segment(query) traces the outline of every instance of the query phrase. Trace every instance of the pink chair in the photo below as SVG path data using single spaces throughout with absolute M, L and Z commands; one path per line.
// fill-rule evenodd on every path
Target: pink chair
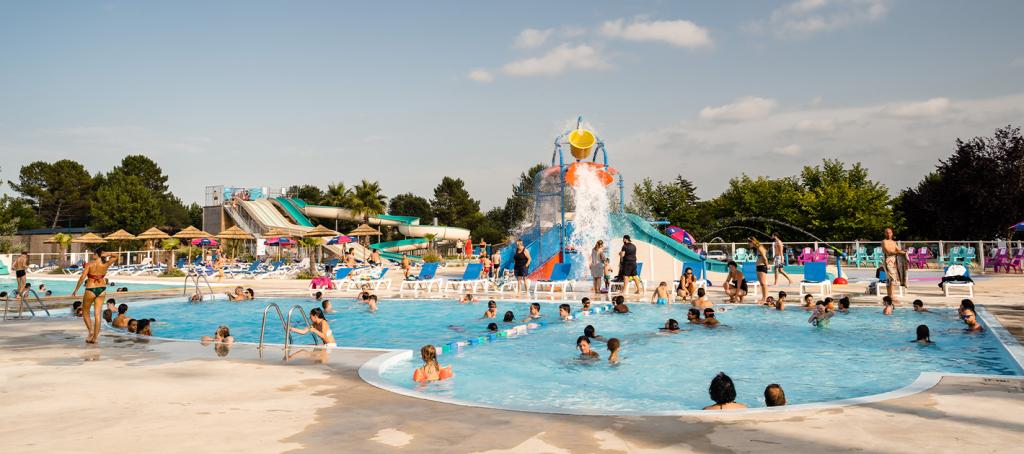
M 813 261 L 818 262 L 827 262 L 829 255 L 825 247 L 818 247 L 817 250 L 813 254 Z
M 1021 264 L 1024 263 L 1024 248 L 1019 248 L 1013 256 L 1006 261 L 1003 265 L 1008 273 L 1010 272 L 1011 268 L 1015 270 L 1020 273 L 1024 273 L 1024 266 Z
M 928 261 L 929 259 L 933 258 L 929 247 L 919 247 L 916 255 L 912 257 L 913 262 L 915 267 L 922 268 L 929 268 Z
M 806 263 L 815 261 L 814 256 L 810 247 L 805 247 L 797 258 L 798 265 L 802 265 Z
M 986 267 L 991 266 L 994 272 L 998 272 L 1001 267 L 1005 267 L 1008 273 L 1011 265 L 1010 255 L 1006 247 L 997 248 L 995 255 L 990 258 L 990 263 L 986 263 Z

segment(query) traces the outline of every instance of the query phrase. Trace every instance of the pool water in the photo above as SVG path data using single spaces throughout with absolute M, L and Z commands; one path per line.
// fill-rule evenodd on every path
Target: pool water
M 37 293 L 40 284 L 45 284 L 47 290 L 51 290 L 53 295 L 58 296 L 63 296 L 70 295 L 74 289 L 77 283 L 77 277 L 73 280 L 63 280 L 39 278 L 28 276 L 27 281 Z M 176 286 L 180 288 L 180 284 L 176 285 L 172 284 L 159 284 L 139 283 L 131 281 L 118 281 L 115 276 L 110 279 L 113 283 L 108 291 L 108 297 L 112 297 L 114 288 L 119 287 L 127 287 L 130 291 L 163 289 Z M 0 279 L 0 291 L 6 291 L 10 293 L 16 289 L 17 285 L 16 279 L 12 277 Z M 79 296 L 84 290 L 79 288 Z M 44 295 L 40 291 L 40 297 Z
M 413 360 L 399 361 L 382 372 L 383 380 L 423 395 L 517 409 L 543 411 L 562 409 L 604 413 L 697 410 L 710 403 L 707 388 L 711 378 L 721 370 L 730 375 L 737 386 L 738 400 L 752 407 L 763 406 L 763 387 L 776 382 L 784 388 L 789 404 L 823 402 L 882 393 L 904 387 L 925 371 L 1009 375 L 1023 373 L 991 332 L 966 334 L 954 310 L 937 309 L 923 314 L 900 308 L 891 316 L 882 316 L 880 308 L 855 308 L 848 314 L 837 314 L 826 328 L 813 327 L 806 322 L 809 312 L 796 308 L 781 312 L 754 306 L 730 306 L 717 315 L 722 325 L 716 328 L 686 325 L 686 305 L 656 306 L 635 303 L 629 315 L 603 313 L 568 322 L 557 321 L 557 304 L 542 303 L 544 325 L 524 335 L 500 339 L 441 355 L 440 363 L 453 365 L 456 376 L 450 380 L 422 385 L 412 382 L 412 371 L 421 364 L 417 350 L 425 344 L 440 345 L 485 335 L 488 322 L 495 321 L 504 328 L 514 326 L 500 322 L 502 314 L 510 309 L 520 321 L 528 314 L 528 302 L 498 302 L 498 320 L 480 320 L 487 303 L 459 304 L 453 301 L 421 300 L 381 300 L 378 312 L 370 313 L 365 306 L 349 298 L 332 300 L 336 313 L 327 316 L 339 346 L 413 349 Z M 264 298 L 239 304 L 221 301 L 193 304 L 181 301 L 130 306 L 129 316 L 157 318 L 154 336 L 193 339 L 212 334 L 218 325 L 227 324 L 238 341 L 257 342 L 263 309 L 270 301 L 278 304 L 285 313 L 295 303 L 307 310 L 320 305 L 308 298 Z M 574 343 L 587 324 L 595 325 L 598 335 L 622 340 L 621 364 L 609 366 L 604 342 L 593 343 L 601 361 L 580 361 Z M 283 343 L 279 321 L 273 313 L 268 317 L 267 343 Z M 934 345 L 924 346 L 911 342 L 918 324 L 929 325 Z M 669 317 L 681 321 L 684 332 L 668 335 L 656 331 Z M 292 335 L 294 344 L 311 344 L 310 336 Z

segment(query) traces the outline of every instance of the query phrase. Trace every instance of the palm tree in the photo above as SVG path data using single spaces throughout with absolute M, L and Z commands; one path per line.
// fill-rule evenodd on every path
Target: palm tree
M 351 209 L 358 214 L 362 215 L 365 222 L 370 216 L 384 214 L 387 204 L 387 197 L 382 194 L 382 190 L 378 182 L 373 182 L 363 179 L 359 184 L 354 187 L 354 194 Z
M 428 233 L 426 234 L 422 237 L 428 241 L 428 249 L 432 251 L 433 251 L 434 240 L 435 241 L 437 237 L 437 234 L 433 233 Z
M 328 188 L 320 202 L 321 204 L 326 205 L 347 208 L 351 206 L 352 204 L 354 193 L 349 187 L 348 189 L 342 181 L 337 183 L 329 184 Z
M 301 247 L 306 248 L 308 252 L 309 262 L 309 270 L 311 273 L 315 273 L 316 267 L 316 261 L 315 254 L 316 248 L 322 244 L 321 238 L 309 237 L 297 238 L 297 244 Z
M 72 236 L 64 233 L 57 233 L 54 237 L 55 242 L 60 246 L 61 252 L 61 257 L 60 262 L 62 266 L 67 266 L 66 256 L 65 254 L 71 253 L 69 248 L 72 242 Z

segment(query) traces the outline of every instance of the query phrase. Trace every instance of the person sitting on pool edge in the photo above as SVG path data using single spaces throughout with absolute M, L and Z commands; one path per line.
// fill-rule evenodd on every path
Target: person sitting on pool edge
M 709 395 L 715 404 L 704 407 L 704 410 L 725 410 L 744 409 L 748 407 L 744 404 L 735 402 L 736 396 L 736 391 L 733 382 L 730 377 L 723 372 L 719 372 L 713 379 L 709 387 Z
M 497 312 L 497 306 L 496 301 L 492 300 L 488 300 L 488 308 L 485 312 L 482 317 L 484 319 L 491 319 L 496 318 Z
M 524 322 L 529 321 L 535 319 L 541 318 L 542 316 L 540 312 L 540 304 L 535 302 L 530 304 L 529 315 L 522 321 Z
M 704 311 L 704 319 L 703 323 L 705 326 L 714 327 L 720 324 L 715 315 L 715 310 L 712 308 L 706 308 Z
M 894 306 L 893 300 L 887 295 L 882 298 L 883 306 L 883 315 L 889 316 L 893 314 Z
M 703 323 L 701 319 L 701 313 L 699 309 L 695 308 L 691 308 L 688 310 L 687 317 L 688 323 L 693 324 L 701 324 Z
M 329 300 L 323 300 L 321 303 L 321 307 L 324 313 L 327 314 L 332 314 L 337 312 L 333 310 L 333 306 L 332 302 L 328 299 Z
M 930 331 L 927 325 L 922 324 L 916 327 L 916 340 L 910 342 L 914 342 L 925 345 L 934 343 L 930 339 Z
M 221 325 L 216 329 L 214 336 L 203 336 L 200 341 L 204 343 L 210 342 L 214 342 L 228 344 L 232 344 L 234 340 L 233 336 L 231 336 L 229 328 L 225 325 Z
M 922 300 L 919 299 L 915 299 L 912 303 L 912 305 L 914 312 L 929 312 L 925 307 L 924 309 L 924 304 Z
M 764 391 L 765 402 L 767 407 L 784 406 L 786 405 L 786 398 L 783 390 L 781 386 L 773 383 L 767 386 Z
M 441 366 L 437 360 L 436 348 L 432 345 L 426 345 L 421 348 L 421 355 L 424 365 L 414 371 L 413 380 L 417 382 L 437 381 L 451 378 L 454 376 L 451 365 L 445 366 Z
M 591 345 L 586 335 L 577 337 L 576 345 L 582 359 L 599 359 L 599 354 L 591 349 Z
M 118 306 L 117 311 L 117 316 L 112 320 L 111 324 L 113 327 L 123 329 L 127 326 L 128 318 L 126 314 L 128 308 L 127 304 L 122 303 Z
M 978 322 L 975 310 L 971 309 L 965 309 L 963 312 L 962 319 L 967 326 L 966 332 L 980 332 L 985 330 L 979 322 Z
M 680 332 L 679 323 L 674 319 L 671 318 L 666 321 L 664 326 L 658 329 L 660 332 L 664 332 L 674 334 Z
M 559 309 L 559 318 L 564 321 L 567 321 L 571 319 L 571 309 L 569 304 L 560 304 Z
M 712 301 L 706 297 L 706 290 L 702 287 L 698 288 L 696 293 L 697 297 L 696 299 L 692 301 L 691 306 L 700 310 L 707 308 L 713 307 L 714 305 Z
M 669 291 L 668 284 L 662 280 L 652 293 L 651 302 L 653 304 L 657 304 L 661 305 L 669 303 Z
M 609 351 L 609 364 L 618 364 L 619 360 L 619 352 L 621 345 L 621 341 L 617 338 L 610 338 L 607 343 L 607 347 Z
M 514 323 L 515 321 L 515 317 L 513 312 L 511 311 L 506 311 L 506 312 L 503 317 L 503 322 L 508 323 Z
M 289 330 L 297 334 L 306 334 L 311 332 L 320 338 L 325 347 L 336 347 L 336 342 L 329 324 L 325 318 L 323 311 L 319 308 L 312 308 L 309 313 L 311 324 L 305 328 L 300 329 L 291 326 Z
M 596 328 L 592 325 L 587 325 L 584 329 L 584 334 L 588 339 L 603 340 L 605 338 L 596 334 Z

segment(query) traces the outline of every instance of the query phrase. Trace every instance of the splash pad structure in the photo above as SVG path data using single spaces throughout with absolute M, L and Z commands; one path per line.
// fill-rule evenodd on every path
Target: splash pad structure
M 523 241 L 532 258 L 528 276 L 533 280 L 547 279 L 557 263 L 572 263 L 571 279 L 590 280 L 591 250 L 599 239 L 606 243 L 606 255 L 611 259 L 613 269 L 618 269 L 617 254 L 621 247 L 623 235 L 629 235 L 637 248 L 638 261 L 644 263 L 640 278 L 651 281 L 658 280 L 673 281 L 687 266 L 702 267 L 714 271 L 725 271 L 725 263 L 705 259 L 682 244 L 660 232 L 639 216 L 624 212 L 625 184 L 622 174 L 610 165 L 606 145 L 579 117 L 574 127 L 554 138 L 551 165 L 534 175 L 534 202 L 532 212 L 517 239 Z M 514 243 L 502 250 L 502 270 L 511 270 L 515 248 Z

